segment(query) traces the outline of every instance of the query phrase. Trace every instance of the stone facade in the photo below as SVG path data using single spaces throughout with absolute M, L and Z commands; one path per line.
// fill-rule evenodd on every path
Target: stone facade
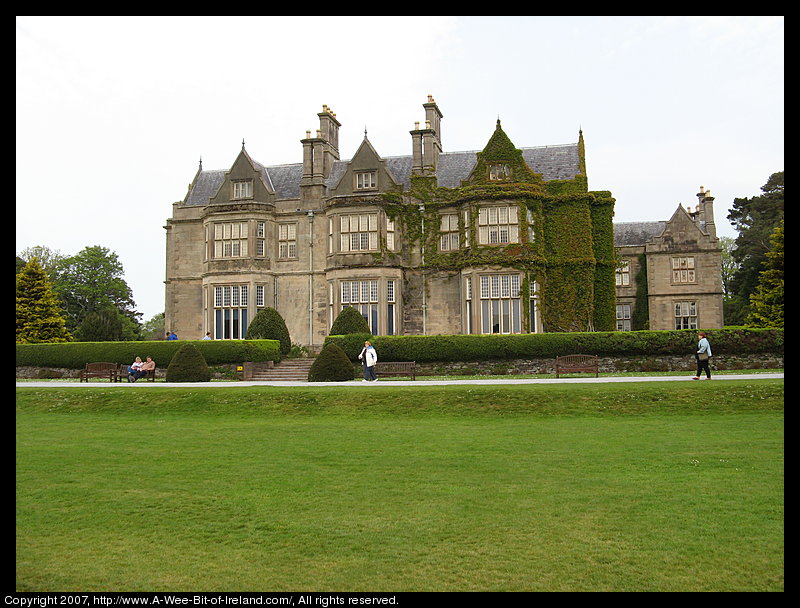
M 244 338 L 248 323 L 261 307 L 272 306 L 284 317 L 293 342 L 314 347 L 322 344 L 335 317 L 346 306 L 354 306 L 366 317 L 375 335 L 509 333 L 614 329 L 615 299 L 632 298 L 624 289 L 616 291 L 612 194 L 588 191 L 583 136 L 574 144 L 517 149 L 498 125 L 481 152 L 444 152 L 442 145 L 442 112 L 430 95 L 424 107 L 425 122 L 411 130 L 411 156 L 381 157 L 366 136 L 351 160 L 340 160 L 338 119 L 326 105 L 318 115 L 320 128 L 302 139 L 302 163 L 266 167 L 255 161 L 243 147 L 228 171 L 198 169 L 184 199 L 173 204 L 172 215 L 166 222 L 165 324 L 182 339 L 199 339 L 209 330 L 215 339 Z M 692 242 L 701 247 L 715 246 L 695 226 L 673 217 L 674 230 L 626 251 L 625 259 L 637 260 L 638 247 L 661 266 Z M 660 283 L 651 285 L 651 314 L 672 302 L 662 300 Z
M 615 242 L 621 266 L 617 273 L 617 309 L 618 329 L 649 329 L 656 330 L 721 328 L 723 324 L 721 265 L 721 252 L 714 221 L 713 206 L 714 198 L 701 185 L 696 210 L 687 210 L 680 204 L 671 219 L 664 222 L 628 223 L 615 225 Z

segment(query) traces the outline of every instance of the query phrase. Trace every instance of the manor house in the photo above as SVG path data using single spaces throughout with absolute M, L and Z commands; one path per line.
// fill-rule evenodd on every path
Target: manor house
M 293 343 L 321 346 L 334 319 L 344 307 L 353 306 L 363 314 L 375 335 L 514 333 L 630 329 L 649 328 L 721 327 L 719 248 L 713 226 L 712 197 L 704 195 L 696 212 L 679 209 L 669 222 L 613 226 L 613 197 L 609 191 L 588 191 L 583 133 L 574 144 L 516 148 L 498 122 L 482 151 L 444 152 L 441 109 L 430 95 L 424 107 L 424 121 L 410 130 L 410 156 L 381 157 L 366 136 L 349 161 L 339 158 L 339 120 L 327 105 L 318 115 L 319 129 L 302 139 L 302 162 L 267 167 L 254 160 L 243 147 L 228 171 L 198 169 L 183 200 L 173 204 L 172 217 L 167 220 L 165 326 L 183 339 L 198 339 L 210 331 L 215 340 L 244 338 L 249 322 L 261 307 L 274 307 L 284 317 Z

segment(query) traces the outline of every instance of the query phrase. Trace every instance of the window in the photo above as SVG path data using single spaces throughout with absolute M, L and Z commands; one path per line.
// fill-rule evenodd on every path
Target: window
M 260 257 L 264 257 L 266 253 L 265 240 L 265 222 L 257 222 L 256 233 L 256 255 Z
M 460 249 L 460 235 L 458 223 L 458 214 L 441 214 L 440 241 L 440 251 L 448 251 Z
M 616 286 L 630 286 L 630 265 L 628 261 L 622 261 L 617 268 L 615 277 L 616 279 Z
M 384 281 L 375 279 L 362 279 L 358 280 L 344 280 L 339 283 L 340 304 L 338 312 L 349 306 L 358 310 L 367 322 L 373 335 L 395 335 L 398 330 L 398 316 L 399 308 L 398 303 L 397 282 L 393 279 Z M 331 324 L 336 316 L 335 297 L 336 289 L 332 282 L 330 286 L 329 305 L 331 316 Z
M 340 216 L 340 251 L 345 252 L 372 251 L 378 250 L 377 213 L 371 214 L 349 215 Z
M 375 335 L 379 334 L 378 319 L 378 280 L 354 280 L 354 281 L 341 281 L 341 301 L 342 309 L 348 306 L 351 306 L 360 312 L 367 322 L 371 331 Z
M 518 206 L 504 206 L 502 207 L 480 207 L 479 212 L 479 218 L 478 241 L 480 245 L 499 245 L 519 242 L 518 229 Z
M 214 258 L 245 257 L 248 255 L 248 226 L 247 222 L 234 222 L 232 223 L 220 223 L 214 224 Z
M 696 302 L 693 301 L 675 302 L 675 330 L 686 329 L 697 329 L 697 311 Z
M 538 294 L 539 290 L 539 286 L 537 282 L 531 280 L 529 284 L 529 333 L 537 333 L 537 317 L 539 297 Z
M 528 238 L 528 242 L 532 244 L 535 240 L 535 236 L 534 219 L 533 213 L 531 209 L 527 209 Z
M 464 329 L 468 335 L 474 333 L 473 320 L 473 302 L 472 277 L 465 277 L 465 283 L 464 287 L 466 306 L 466 325 Z
M 396 321 L 395 317 L 396 309 L 395 286 L 395 280 L 387 280 L 387 290 L 386 288 L 387 306 L 386 335 L 394 335 L 396 331 Z
M 695 283 L 695 257 L 674 257 L 672 260 L 672 283 Z
M 242 285 L 214 286 L 214 339 L 243 339 L 246 334 L 248 322 L 248 285 Z
M 392 251 L 395 249 L 395 221 L 387 217 L 386 220 L 386 246 L 387 250 Z
M 505 181 L 511 179 L 511 169 L 509 165 L 504 163 L 497 163 L 489 165 L 489 181 Z
M 253 180 L 240 180 L 232 182 L 232 200 L 244 199 L 253 197 Z
M 520 333 L 522 329 L 521 318 L 520 275 L 493 274 L 480 276 L 480 295 L 481 333 L 485 334 L 502 333 Z M 471 299 L 471 294 L 467 294 Z
M 631 304 L 616 304 L 616 327 L 617 331 L 631 331 Z
M 362 190 L 377 189 L 377 171 L 364 171 L 362 172 L 355 172 L 355 190 Z
M 296 245 L 297 223 L 291 223 L 289 224 L 279 224 L 278 229 L 278 258 L 297 258 Z

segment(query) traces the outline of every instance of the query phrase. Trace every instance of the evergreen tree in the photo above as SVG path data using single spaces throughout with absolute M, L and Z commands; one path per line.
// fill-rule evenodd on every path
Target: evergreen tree
M 248 326 L 247 334 L 245 339 L 267 339 L 278 340 L 280 344 L 281 355 L 285 355 L 289 353 L 291 349 L 291 345 L 290 334 L 283 318 L 277 310 L 270 307 L 268 307 L 260 310 Z
M 784 221 L 771 233 L 771 247 L 766 256 L 765 268 L 759 276 L 759 283 L 755 291 L 750 297 L 750 313 L 747 320 L 748 325 L 754 327 L 784 327 Z
M 309 382 L 333 382 L 353 380 L 355 375 L 355 369 L 353 364 L 347 356 L 343 349 L 336 344 L 331 342 L 325 345 L 320 353 L 315 359 L 310 369 L 308 378 Z
M 766 184 L 761 187 L 762 195 L 749 198 L 736 198 L 727 217 L 739 233 L 731 253 L 736 269 L 730 281 L 731 294 L 728 299 L 728 308 L 731 318 L 726 318 L 726 322 L 736 322 L 747 317 L 750 297 L 755 291 L 759 281 L 759 276 L 764 267 L 767 252 L 770 246 L 770 235 L 784 218 L 784 172 L 780 171 L 771 175 Z
M 74 336 L 77 341 L 90 341 L 94 342 L 107 341 L 120 341 L 124 340 L 122 315 L 115 309 L 109 308 L 99 310 L 90 312 L 76 330 Z
M 172 358 L 167 368 L 166 375 L 166 382 L 209 382 L 211 374 L 206 361 L 200 350 L 193 344 L 188 342 L 182 345 Z
M 344 308 L 334 321 L 330 330 L 329 335 L 366 334 L 372 334 L 366 319 L 362 316 L 360 312 L 354 308 L 349 306 Z
M 46 273 L 35 258 L 32 258 L 16 276 L 16 343 L 49 343 L 70 341 L 72 337 L 67 330 L 58 299 L 54 293 Z

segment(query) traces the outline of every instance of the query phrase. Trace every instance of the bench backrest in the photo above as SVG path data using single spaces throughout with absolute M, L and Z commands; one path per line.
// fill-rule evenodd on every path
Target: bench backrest
M 85 369 L 86 371 L 90 371 L 94 372 L 99 371 L 113 371 L 117 369 L 117 364 L 113 363 L 105 362 L 97 362 L 93 363 L 87 363 Z
M 593 364 L 597 362 L 598 358 L 596 355 L 569 355 L 565 356 L 561 356 L 557 357 L 557 363 L 562 364 L 572 365 Z

